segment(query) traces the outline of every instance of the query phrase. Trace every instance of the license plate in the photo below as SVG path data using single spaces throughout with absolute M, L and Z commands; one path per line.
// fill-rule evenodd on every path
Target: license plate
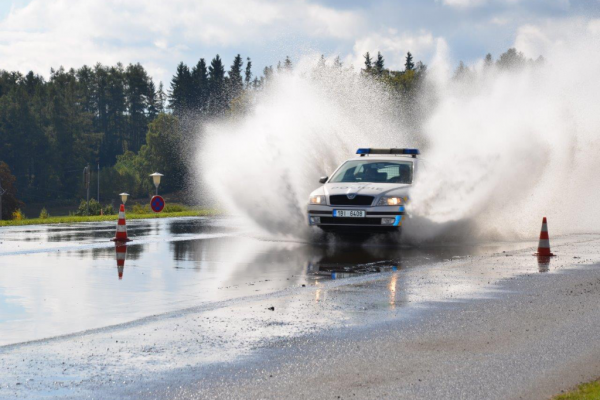
M 363 218 L 366 216 L 366 212 L 362 210 L 334 210 L 333 216 L 336 217 L 344 217 L 359 218 Z

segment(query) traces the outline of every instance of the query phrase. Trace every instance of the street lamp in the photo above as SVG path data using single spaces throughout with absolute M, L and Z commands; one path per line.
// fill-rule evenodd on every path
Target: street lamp
M 124 192 L 120 194 L 121 198 L 123 204 L 125 204 L 129 195 L 129 194 Z
M 156 195 L 158 195 L 158 188 L 160 184 L 161 178 L 163 176 L 164 176 L 163 174 L 156 172 L 150 175 L 153 179 L 153 182 L 156 188 Z

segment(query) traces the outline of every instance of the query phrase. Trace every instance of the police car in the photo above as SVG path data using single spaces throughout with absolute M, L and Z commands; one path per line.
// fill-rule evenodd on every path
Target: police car
M 357 151 L 358 156 L 348 160 L 338 167 L 330 177 L 324 176 L 318 181 L 324 185 L 310 194 L 308 208 L 308 224 L 326 231 L 390 231 L 399 230 L 406 215 L 405 206 L 409 199 L 409 191 L 418 168 L 417 157 L 420 153 L 418 149 L 398 148 L 387 149 L 361 148 Z

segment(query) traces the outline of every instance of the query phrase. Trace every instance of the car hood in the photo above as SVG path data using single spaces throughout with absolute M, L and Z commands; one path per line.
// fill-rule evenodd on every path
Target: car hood
M 370 183 L 328 183 L 323 186 L 325 194 L 330 195 L 341 195 L 356 194 L 374 196 L 378 196 L 384 194 L 405 196 L 408 192 L 408 188 L 412 185 L 406 184 L 392 184 Z

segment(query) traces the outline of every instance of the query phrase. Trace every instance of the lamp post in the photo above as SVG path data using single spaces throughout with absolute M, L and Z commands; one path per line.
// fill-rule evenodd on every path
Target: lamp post
M 129 194 L 124 192 L 120 194 L 123 205 L 124 203 L 124 206 L 126 202 L 129 195 Z
M 165 175 L 162 174 L 157 172 L 154 173 L 149 175 L 153 178 L 153 182 L 155 186 L 156 190 L 156 195 L 158 195 L 158 188 L 160 184 L 161 178 L 161 177 Z

